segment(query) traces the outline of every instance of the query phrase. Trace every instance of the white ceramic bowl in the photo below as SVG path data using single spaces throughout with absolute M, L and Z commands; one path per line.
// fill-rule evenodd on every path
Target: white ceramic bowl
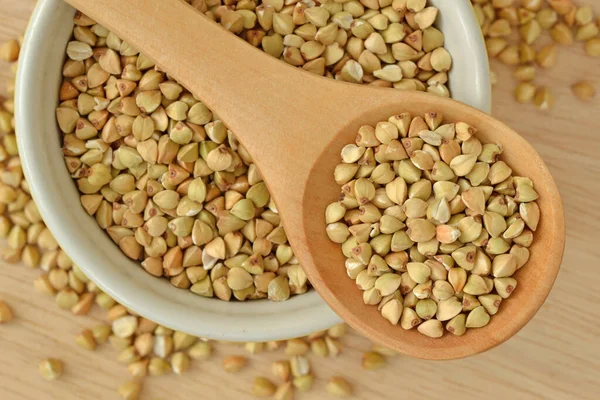
M 332 326 L 340 321 L 339 317 L 328 307 L 315 291 L 278 303 L 265 300 L 245 302 L 228 302 L 204 298 L 174 287 L 166 280 L 154 278 L 125 256 L 80 205 L 78 192 L 64 164 L 59 131 L 54 119 L 65 49 L 72 32 L 74 10 L 61 0 L 40 0 L 31 20 L 19 62 L 16 99 L 18 139 L 23 166 L 33 196 L 46 223 L 62 247 L 82 270 L 107 293 L 124 305 L 142 315 L 168 327 L 203 337 L 233 341 L 260 341 L 284 339 L 303 335 Z M 488 59 L 482 37 L 474 16 L 469 0 L 430 0 L 431 4 L 440 9 L 439 27 L 446 34 L 446 47 L 453 56 L 454 64 L 450 77 L 450 89 L 455 99 L 489 112 L 491 101 Z

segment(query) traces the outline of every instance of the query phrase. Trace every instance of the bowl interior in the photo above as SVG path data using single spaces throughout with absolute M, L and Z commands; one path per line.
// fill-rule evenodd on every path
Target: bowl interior
M 377 308 L 363 303 L 362 293 L 348 277 L 344 266 L 345 260 L 339 245 L 329 241 L 325 232 L 326 226 L 324 215 L 303 215 L 307 237 L 316 238 L 307 245 L 317 265 L 329 265 L 331 268 L 320 268 L 313 282 L 323 297 L 342 318 L 354 328 L 384 345 L 411 356 L 430 359 L 452 359 L 473 355 L 498 345 L 519 331 L 534 315 L 547 297 L 558 273 L 564 250 L 565 230 L 563 210 L 557 187 L 545 164 L 535 150 L 522 137 L 502 123 L 481 112 L 453 101 L 442 102 L 439 108 L 431 108 L 435 100 L 424 98 L 416 99 L 412 103 L 398 107 L 392 106 L 367 113 L 348 125 L 344 131 L 324 153 L 311 175 L 304 199 L 314 210 L 323 210 L 339 197 L 339 186 L 333 181 L 333 172 L 343 146 L 352 141 L 359 127 L 365 123 L 375 124 L 401 112 L 408 112 L 414 115 L 421 115 L 433 111 L 443 114 L 446 122 L 465 121 L 478 129 L 477 136 L 483 143 L 498 143 L 505 149 L 500 158 L 513 169 L 513 175 L 531 177 L 539 196 L 538 203 L 541 213 L 540 222 L 535 233 L 528 263 L 516 272 L 517 288 L 509 298 L 503 301 L 498 312 L 485 328 L 468 330 L 464 336 L 459 337 L 446 333 L 442 339 L 432 339 L 421 334 L 415 329 L 406 331 L 399 326 L 393 326 L 381 316 Z M 322 246 L 316 249 L 314 243 L 318 243 Z
M 20 61 L 17 83 L 17 121 L 22 162 L 33 196 L 46 223 L 57 239 L 60 245 L 83 271 L 106 292 L 125 306 L 161 324 L 199 336 L 232 341 L 262 341 L 283 339 L 302 335 L 331 326 L 341 320 L 314 291 L 278 304 L 264 300 L 248 302 L 227 302 L 199 297 L 188 291 L 177 289 L 165 280 L 154 278 L 125 256 L 80 205 L 78 192 L 64 165 L 59 134 L 54 115 L 65 47 L 71 35 L 74 10 L 60 0 L 47 0 L 39 3 L 30 23 Z M 478 29 L 467 0 L 455 7 L 441 0 L 431 0 L 442 12 L 441 28 L 447 30 L 447 47 L 456 59 L 450 87 L 457 99 L 487 111 L 490 107 L 489 78 L 483 41 L 472 33 Z M 462 22 L 449 24 L 456 18 Z M 457 18 L 466 11 L 470 13 Z M 458 46 L 466 41 L 467 46 Z

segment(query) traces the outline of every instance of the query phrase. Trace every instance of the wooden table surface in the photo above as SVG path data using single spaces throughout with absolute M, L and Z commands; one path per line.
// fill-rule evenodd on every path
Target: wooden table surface
M 311 360 L 317 379 L 314 391 L 296 397 L 302 399 L 328 399 L 324 387 L 328 376 L 341 375 L 354 382 L 356 398 L 367 400 L 400 398 L 441 399 L 599 399 L 600 394 L 600 253 L 598 224 L 600 209 L 597 205 L 600 198 L 600 97 L 587 104 L 575 100 L 569 86 L 579 79 L 592 80 L 600 90 L 600 60 L 584 57 L 581 45 L 560 48 L 558 65 L 535 81 L 540 84 L 551 86 L 557 103 L 551 113 L 542 113 L 530 105 L 520 106 L 511 98 L 514 85 L 507 68 L 494 64 L 500 84 L 494 88 L 494 115 L 509 124 L 527 138 L 544 158 L 554 175 L 563 197 L 567 221 L 567 245 L 561 272 L 549 299 L 534 319 L 513 339 L 493 350 L 473 358 L 449 362 L 428 362 L 400 356 L 389 359 L 388 369 L 368 372 L 360 367 L 361 353 L 371 347 L 368 341 L 353 333 L 346 336 L 344 353 L 337 359 Z M 127 378 L 126 368 L 115 361 L 115 353 L 107 348 L 91 353 L 74 345 L 74 335 L 94 322 L 94 317 L 76 317 L 58 309 L 50 298 L 44 298 L 33 291 L 32 283 L 38 272 L 22 266 L 0 265 L 0 294 L 13 308 L 17 318 L 10 324 L 0 326 L 0 400 L 32 399 L 65 400 L 117 399 L 116 387 Z M 196 363 L 184 377 L 171 376 L 145 379 L 143 399 L 211 399 L 234 400 L 250 398 L 247 391 L 254 375 L 270 376 L 270 362 L 285 355 L 281 353 L 253 355 L 250 367 L 235 375 L 224 373 L 220 362 L 226 354 L 245 353 L 242 347 L 219 345 L 213 360 Z M 19 35 L 24 31 L 35 0 L 0 0 L 0 42 Z M 45 357 L 58 357 L 66 363 L 65 374 L 59 381 L 44 382 L 37 372 L 38 361 Z M 7 65 L 0 65 L 0 88 L 9 75 Z M 589 0 L 596 10 L 600 14 L 600 0 Z

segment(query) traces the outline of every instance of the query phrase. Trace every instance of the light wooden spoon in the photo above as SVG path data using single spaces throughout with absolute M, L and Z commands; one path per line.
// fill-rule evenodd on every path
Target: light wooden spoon
M 151 59 L 195 94 L 225 122 L 253 157 L 277 205 L 295 253 L 314 287 L 327 303 L 350 325 L 373 340 L 403 353 L 426 359 L 451 359 L 475 354 L 495 346 L 512 336 L 530 320 L 546 298 L 558 273 L 564 247 L 564 221 L 562 205 L 555 183 L 540 156 L 523 138 L 509 128 L 485 114 L 458 102 L 422 93 L 369 87 L 342 83 L 300 71 L 258 50 L 200 14 L 181 0 L 66 0 L 70 4 L 106 26 Z M 536 233 L 530 262 L 516 274 L 520 287 L 486 328 L 469 331 L 463 338 L 447 334 L 442 339 L 430 339 L 413 330 L 407 331 L 384 320 L 375 307 L 365 305 L 353 281 L 346 276 L 343 256 L 338 245 L 330 242 L 325 232 L 324 208 L 338 197 L 340 188 L 333 180 L 333 171 L 343 146 L 354 141 L 358 128 L 365 124 L 373 125 L 401 112 L 422 115 L 432 111 L 441 112 L 448 121 L 464 121 L 478 128 L 478 137 L 484 142 L 500 142 L 505 150 L 503 158 L 516 172 L 532 179 L 540 196 L 541 222 Z

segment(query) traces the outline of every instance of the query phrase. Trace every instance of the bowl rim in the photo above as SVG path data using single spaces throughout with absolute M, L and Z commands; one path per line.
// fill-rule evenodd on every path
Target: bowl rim
M 60 72 L 64 51 L 52 58 L 52 49 L 73 26 L 63 22 L 73 16 L 73 9 L 61 0 L 45 0 L 38 3 L 31 18 L 20 56 L 15 95 L 17 136 L 23 168 L 32 195 L 46 224 L 64 250 L 92 281 L 121 304 L 141 315 L 168 327 L 206 338 L 233 341 L 256 341 L 281 340 L 304 335 L 327 328 L 342 321 L 314 290 L 301 296 L 295 296 L 282 303 L 276 303 L 265 300 L 227 303 L 216 299 L 207 299 L 173 287 L 167 280 L 153 278 L 140 268 L 120 268 L 116 265 L 137 264 L 127 259 L 87 213 L 79 206 L 78 193 L 64 165 L 54 114 L 60 78 L 52 74 L 53 68 Z M 473 88 L 462 101 L 489 112 L 491 105 L 491 87 L 489 81 L 489 67 L 482 36 L 466 34 L 480 31 L 468 0 L 461 0 L 454 5 L 457 15 L 464 14 L 454 28 L 464 31 L 466 38 L 459 44 L 476 56 L 464 76 L 473 81 Z M 52 173 L 50 180 L 44 171 L 61 171 Z M 445 0 L 429 0 L 434 5 Z M 458 67 L 462 58 L 455 63 L 455 71 Z

